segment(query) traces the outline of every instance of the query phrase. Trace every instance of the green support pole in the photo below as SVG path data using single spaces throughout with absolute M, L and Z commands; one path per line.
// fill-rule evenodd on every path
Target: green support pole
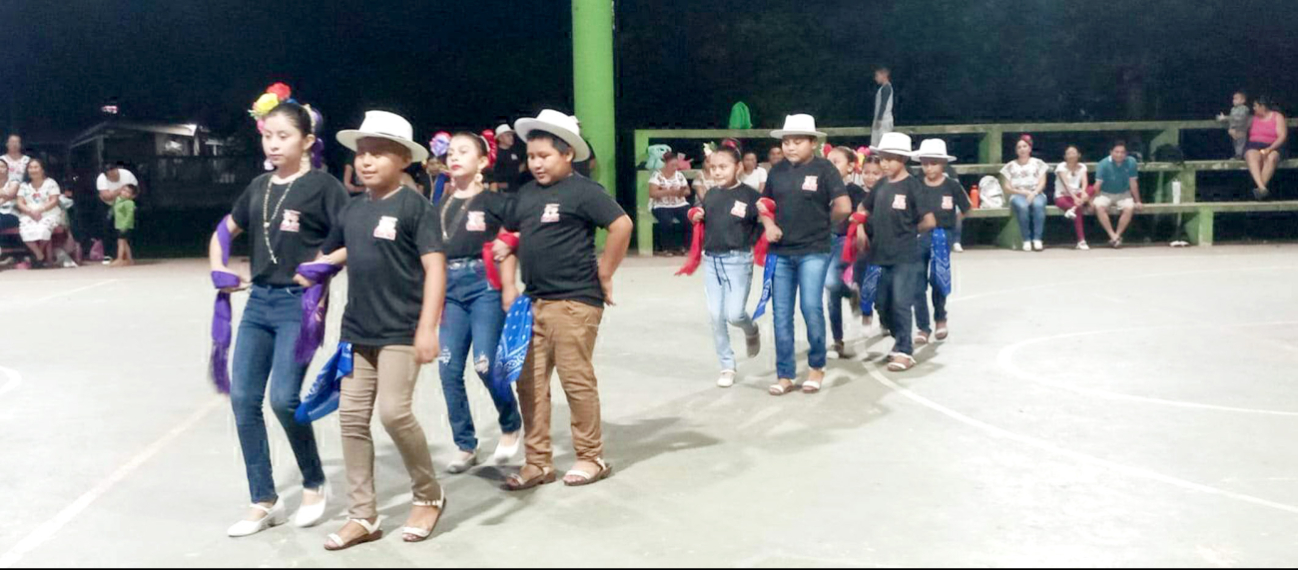
M 574 99 L 576 116 L 581 120 L 582 134 L 594 149 L 597 161 L 596 180 L 616 198 L 616 168 L 614 50 L 613 0 L 572 0 L 573 32 Z

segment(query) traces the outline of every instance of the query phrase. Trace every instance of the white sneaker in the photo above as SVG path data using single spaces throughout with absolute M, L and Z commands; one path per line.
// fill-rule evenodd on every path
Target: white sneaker
M 1023 244 L 1023 248 L 1022 248 L 1024 252 L 1032 252 L 1032 242 L 1026 240 Z
M 1038 252 L 1044 251 L 1044 245 L 1043 241 L 1039 240 L 1035 240 L 1032 244 L 1033 249 Z
M 955 253 L 962 253 L 965 251 L 960 243 L 955 243 L 952 248 Z
M 282 525 L 287 522 L 287 515 L 281 500 L 270 509 L 255 504 L 250 507 L 265 512 L 265 517 L 254 521 L 243 520 L 230 527 L 227 532 L 229 537 L 236 538 L 251 536 L 274 527 Z
M 1070 220 L 1074 220 L 1077 216 L 1076 209 L 1070 209 L 1065 212 L 1066 219 Z
M 731 388 L 735 383 L 736 372 L 731 370 L 722 371 L 717 383 L 718 387 L 723 388 Z
M 501 465 L 507 464 L 517 456 L 523 444 L 523 436 L 520 432 L 513 446 L 505 447 L 503 443 L 499 443 L 493 455 L 493 460 L 496 464 Z
M 310 505 L 302 504 L 294 517 L 294 525 L 299 528 L 307 528 L 312 527 L 324 521 L 326 517 L 328 498 L 328 489 L 325 485 L 312 492 L 320 495 L 321 500 L 318 503 Z M 307 492 L 305 489 L 303 493 L 304 500 Z
M 1086 241 L 1082 241 L 1077 243 L 1076 249 L 1078 250 L 1087 251 L 1090 249 L 1088 244 Z

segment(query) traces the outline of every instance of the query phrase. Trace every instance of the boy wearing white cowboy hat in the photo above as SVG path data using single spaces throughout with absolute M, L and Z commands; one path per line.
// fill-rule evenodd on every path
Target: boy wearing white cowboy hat
M 885 178 L 874 191 L 866 204 L 869 213 L 868 225 L 873 263 L 881 268 L 877 300 L 881 325 L 892 334 L 896 342 L 889 358 L 888 370 L 898 372 L 908 370 L 914 366 L 912 335 L 913 309 L 921 264 L 919 233 L 931 231 L 936 225 L 936 218 L 923 200 L 924 190 L 920 182 L 909 174 L 905 165 L 913 157 L 911 138 L 903 133 L 886 133 L 871 151 L 879 156 Z
M 518 254 L 527 295 L 533 299 L 533 336 L 517 385 L 525 432 L 526 464 L 520 472 L 507 478 L 506 490 L 517 491 L 555 482 L 550 420 L 551 414 L 550 386 L 552 371 L 557 368 L 571 411 L 572 438 L 579 462 L 563 478 L 567 486 L 583 486 L 598 482 L 611 475 L 611 466 L 604 461 L 600 402 L 597 378 L 591 361 L 605 305 L 613 305 L 612 280 L 627 251 L 634 224 L 614 199 L 596 182 L 574 173 L 574 162 L 591 158 L 591 151 L 572 116 L 546 109 L 536 118 L 518 120 L 514 128 L 527 144 L 528 165 L 535 180 L 520 188 L 513 209 L 500 215 L 506 232 L 519 232 Z M 609 230 L 602 258 L 596 258 L 595 237 L 597 227 Z M 498 240 L 495 254 L 502 259 L 510 254 L 510 248 Z
M 970 199 L 957 179 L 946 174 L 950 163 L 957 159 L 948 155 L 946 143 L 939 139 L 926 139 L 913 157 L 921 162 L 924 175 L 922 187 L 926 210 L 933 212 L 939 229 L 944 230 L 952 236 L 957 226 L 957 212 L 968 212 L 971 208 Z M 916 344 L 926 344 L 934 333 L 931 327 L 927 295 L 930 281 L 928 268 L 933 254 L 931 250 L 931 232 L 925 232 L 921 237 L 922 264 L 915 303 L 915 318 L 919 332 L 914 339 Z M 944 340 L 948 337 L 946 297 L 938 287 L 932 287 L 933 318 L 936 322 L 935 339 Z
M 801 307 L 810 346 L 808 361 L 810 372 L 801 389 L 806 393 L 819 393 L 824 379 L 824 368 L 827 363 L 826 324 L 823 293 L 832 250 L 832 229 L 851 214 L 851 203 L 840 173 L 829 160 L 815 155 L 816 142 L 827 135 L 816 130 L 815 119 L 809 115 L 789 115 L 783 129 L 771 132 L 773 138 L 780 139 L 784 160 L 771 167 L 763 197 L 775 203 L 774 221 L 762 216 L 775 265 L 773 300 L 774 325 L 777 349 L 777 383 L 768 389 L 772 395 L 781 396 L 794 391 L 796 375 L 794 304 L 798 291 L 802 291 Z M 765 214 L 771 214 L 762 203 L 758 208 Z
M 507 124 L 502 124 L 495 130 L 498 154 L 493 173 L 493 190 L 508 193 L 515 193 L 522 185 L 522 178 L 526 169 L 526 147 L 518 142 L 516 132 Z
M 411 123 L 396 114 L 369 110 L 360 129 L 339 131 L 337 138 L 342 145 L 356 152 L 354 167 L 367 190 L 346 204 L 329 238 L 322 247 L 323 260 L 336 265 L 346 264 L 349 277 L 348 303 L 343 318 L 341 341 L 354 345 L 354 373 L 343 379 L 339 408 L 345 465 L 350 491 L 349 522 L 326 542 L 327 550 L 341 550 L 381 538 L 374 481 L 374 447 L 370 429 L 376 399 L 382 423 L 399 450 L 412 482 L 414 505 L 402 537 L 408 542 L 419 542 L 431 536 L 446 504 L 444 492 L 436 479 L 424 431 L 412 411 L 412 397 L 420 368 L 439 357 L 438 329 L 446 288 L 446 264 L 437 210 L 415 190 L 402 184 L 402 175 L 413 160 L 424 161 L 430 152 L 413 140 Z

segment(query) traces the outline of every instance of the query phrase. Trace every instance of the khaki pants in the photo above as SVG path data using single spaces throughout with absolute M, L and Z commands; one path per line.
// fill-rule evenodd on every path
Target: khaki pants
M 399 450 L 411 479 L 414 501 L 438 501 L 444 496 L 435 476 L 433 465 L 424 432 L 412 410 L 413 395 L 419 370 L 414 348 L 410 346 L 367 347 L 357 345 L 354 350 L 354 373 L 341 382 L 340 417 L 344 462 L 348 481 L 350 502 L 349 518 L 370 519 L 378 517 L 374 478 L 375 455 L 371 429 L 374 406 L 377 399 L 381 422 Z
M 600 401 L 592 358 L 603 309 L 575 301 L 550 301 L 538 300 L 534 306 L 533 338 L 518 383 L 518 390 L 525 430 L 527 464 L 546 470 L 553 468 L 553 451 L 551 439 L 551 376 L 556 367 L 571 410 L 572 439 L 579 460 L 592 461 L 603 457 Z

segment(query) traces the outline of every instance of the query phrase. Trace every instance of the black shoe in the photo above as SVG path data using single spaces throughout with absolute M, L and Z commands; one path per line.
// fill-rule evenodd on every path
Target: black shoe
M 1264 201 L 1269 198 L 1270 192 L 1266 189 L 1258 187 L 1253 190 L 1253 194 L 1256 200 L 1260 201 Z

